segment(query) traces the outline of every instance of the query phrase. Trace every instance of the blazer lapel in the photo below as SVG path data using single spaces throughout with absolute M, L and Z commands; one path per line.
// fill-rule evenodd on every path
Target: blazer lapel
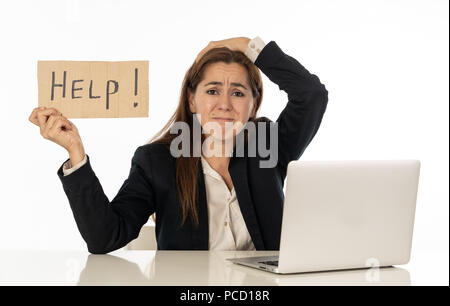
M 263 250 L 265 249 L 256 215 L 248 185 L 247 170 L 247 157 L 235 157 L 234 153 L 231 158 L 228 170 L 232 179 L 241 212 L 254 245 L 257 250 Z
M 209 250 L 209 226 L 207 204 L 206 190 L 202 165 L 200 159 L 198 168 L 199 170 L 198 174 L 197 195 L 198 196 L 197 203 L 197 209 L 199 220 L 199 224 L 197 229 L 193 223 L 192 225 L 193 228 L 192 233 L 192 239 L 194 244 L 194 248 L 200 250 Z

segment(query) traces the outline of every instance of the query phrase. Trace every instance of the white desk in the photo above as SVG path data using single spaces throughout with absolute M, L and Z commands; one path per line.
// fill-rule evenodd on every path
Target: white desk
M 326 272 L 280 275 L 234 264 L 225 259 L 235 257 L 274 255 L 274 252 L 260 251 L 134 251 L 118 250 L 107 255 L 92 255 L 87 252 L 67 251 L 2 251 L 0 255 L 0 285 L 186 285 L 190 286 L 211 285 L 246 285 L 250 286 L 271 285 L 399 285 L 410 285 L 410 274 L 405 268 L 392 267 L 377 269 L 366 269 Z

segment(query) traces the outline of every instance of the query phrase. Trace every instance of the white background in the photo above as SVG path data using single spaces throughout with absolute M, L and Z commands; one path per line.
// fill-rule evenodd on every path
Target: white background
M 316 74 L 329 91 L 329 103 L 321 127 L 301 159 L 306 160 L 373 159 L 418 159 L 422 162 L 411 261 L 406 267 L 410 272 L 412 284 L 448 284 L 449 182 L 448 164 L 449 98 L 448 50 L 449 9 L 447 0 L 421 1 L 317 1 L 156 1 L 3 1 L 0 5 L 0 40 L 1 162 L 0 249 L 48 249 L 85 250 L 86 246 L 78 231 L 68 201 L 56 172 L 69 155 L 63 148 L 41 137 L 39 129 L 27 120 L 37 103 L 37 60 L 149 60 L 149 118 L 72 119 L 79 129 L 93 168 L 110 200 L 114 197 L 128 174 L 135 149 L 146 142 L 165 124 L 177 105 L 184 74 L 200 51 L 209 41 L 241 36 L 252 38 L 259 35 L 266 43 L 274 39 L 284 52 L 294 57 L 312 73 Z M 287 95 L 264 75 L 264 97 L 260 115 L 275 120 L 287 101 Z

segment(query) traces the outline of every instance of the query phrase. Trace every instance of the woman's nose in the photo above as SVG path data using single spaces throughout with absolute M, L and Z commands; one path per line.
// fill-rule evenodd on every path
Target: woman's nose
M 226 95 L 222 95 L 219 100 L 218 105 L 217 107 L 222 110 L 224 110 L 228 111 L 232 109 L 231 98 L 230 96 Z

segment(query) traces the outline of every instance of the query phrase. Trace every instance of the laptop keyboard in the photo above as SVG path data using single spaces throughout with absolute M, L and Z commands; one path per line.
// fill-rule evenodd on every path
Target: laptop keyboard
M 278 266 L 278 260 L 274 261 L 262 261 L 257 263 L 267 264 L 266 265 Z

